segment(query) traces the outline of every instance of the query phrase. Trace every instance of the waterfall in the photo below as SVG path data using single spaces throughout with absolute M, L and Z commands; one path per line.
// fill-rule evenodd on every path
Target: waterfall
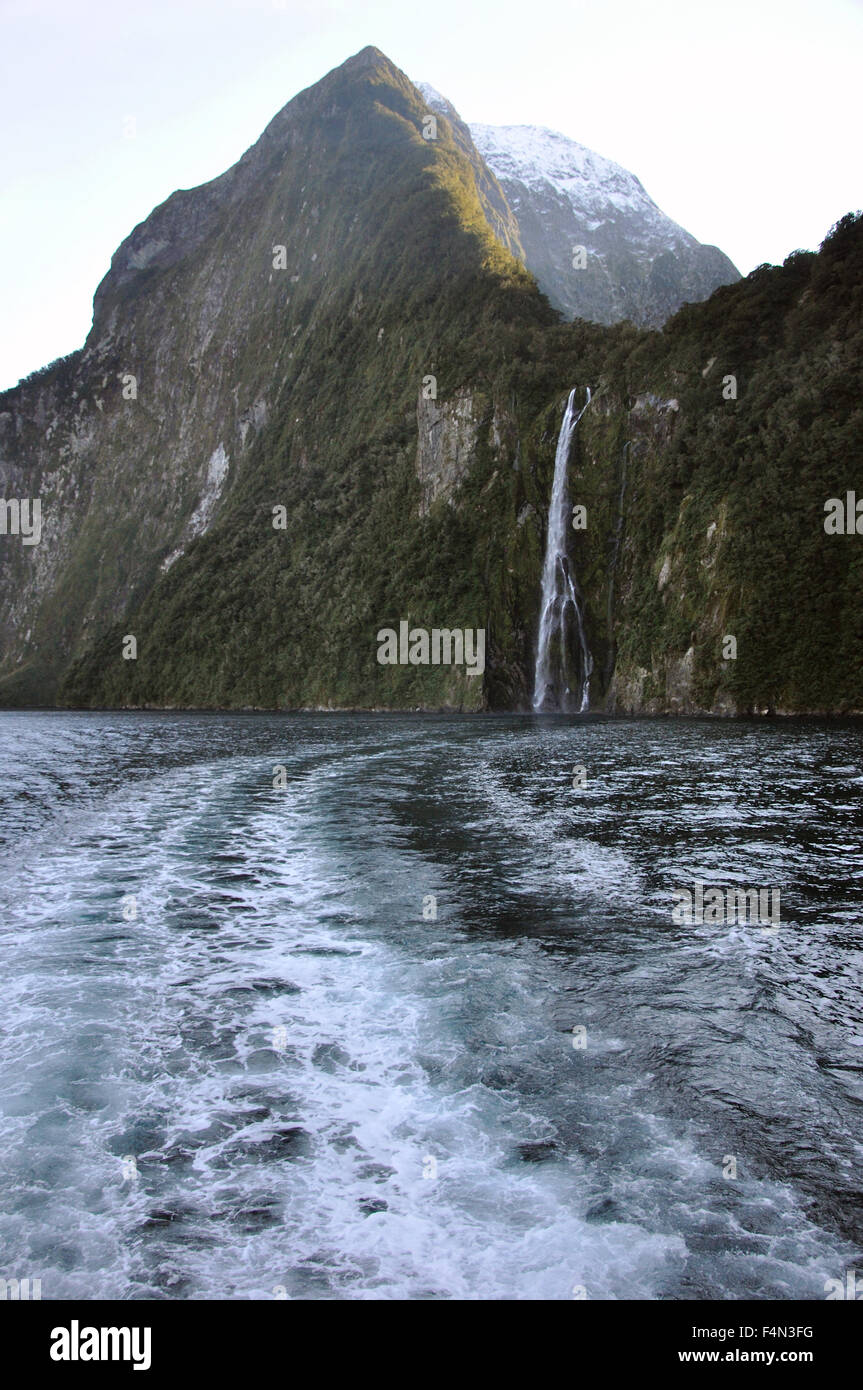
M 533 710 L 586 710 L 589 705 L 589 686 L 593 663 L 585 638 L 581 596 L 573 575 L 567 553 L 569 513 L 567 474 L 571 440 L 580 419 L 590 402 L 591 394 L 588 386 L 586 405 L 578 412 L 575 405 L 576 389 L 570 393 L 557 444 L 551 501 L 549 506 L 547 540 L 542 582 L 541 614 L 536 657 Z

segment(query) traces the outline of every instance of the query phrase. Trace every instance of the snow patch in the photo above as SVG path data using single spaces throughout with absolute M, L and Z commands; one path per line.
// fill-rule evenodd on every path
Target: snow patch
M 522 184 L 534 194 L 555 194 L 567 200 L 578 218 L 592 231 L 622 214 L 639 220 L 641 235 L 660 241 L 670 249 L 693 238 L 662 212 L 649 196 L 636 176 L 615 162 L 600 155 L 561 133 L 543 127 L 525 126 L 494 126 L 472 123 L 469 127 L 474 143 L 483 158 L 500 180 Z
M 447 114 L 451 109 L 451 103 L 435 88 L 430 84 L 423 82 L 417 82 L 413 84 L 423 97 L 431 110 L 436 110 L 440 113 Z

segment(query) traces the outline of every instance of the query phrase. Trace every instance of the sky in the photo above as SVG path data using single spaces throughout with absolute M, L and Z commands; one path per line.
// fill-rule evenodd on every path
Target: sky
M 373 43 L 413 79 L 430 82 L 471 122 L 547 125 L 632 170 L 661 209 L 700 240 L 720 246 L 743 273 L 802 248 L 815 249 L 837 218 L 862 206 L 859 84 L 863 57 L 863 0 L 529 0 L 167 0 L 0 0 L 0 388 L 82 344 L 92 321 L 92 296 L 121 240 L 173 191 L 206 182 L 234 163 L 288 99 L 365 46 Z

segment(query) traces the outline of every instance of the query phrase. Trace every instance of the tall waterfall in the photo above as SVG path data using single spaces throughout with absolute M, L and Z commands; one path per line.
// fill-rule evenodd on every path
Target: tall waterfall
M 557 444 L 552 493 L 548 517 L 547 542 L 542 581 L 541 615 L 536 659 L 533 704 L 534 710 L 586 710 L 589 705 L 589 686 L 593 663 L 584 632 L 581 594 L 575 581 L 567 554 L 569 512 L 567 473 L 572 436 L 591 399 L 590 387 L 586 387 L 587 399 L 581 411 L 576 411 L 576 389 L 570 393 Z

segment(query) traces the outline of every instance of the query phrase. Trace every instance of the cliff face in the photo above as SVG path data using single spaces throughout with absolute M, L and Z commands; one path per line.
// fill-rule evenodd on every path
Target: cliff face
M 440 115 L 435 139 L 427 139 L 428 102 L 383 55 L 369 48 L 288 104 L 234 169 L 204 188 L 174 194 L 121 245 L 95 298 L 93 328 L 82 350 L 0 396 L 0 489 L 4 498 L 41 499 L 41 542 L 0 536 L 0 700 L 6 703 L 514 708 L 529 702 L 544 536 L 557 431 L 568 388 L 590 383 L 595 397 L 578 430 L 570 464 L 570 496 L 588 507 L 588 526 L 571 539 L 596 667 L 591 704 L 620 711 L 863 708 L 861 663 L 822 642 L 836 609 L 856 633 L 861 570 L 852 537 L 824 536 L 823 501 L 850 488 L 847 462 L 859 440 L 861 226 L 848 222 L 820 255 L 792 258 L 681 312 L 661 333 L 560 322 L 519 260 L 518 228 L 499 186 L 456 119 Z M 377 631 L 400 624 L 488 631 L 486 670 L 377 662 Z M 725 635 L 737 635 L 737 659 L 721 657 Z M 736 376 L 736 398 L 725 399 L 727 376 Z
M 425 516 L 441 497 L 454 502 L 460 486 L 469 472 L 476 453 L 478 423 L 481 413 L 470 390 L 460 389 L 450 401 L 439 403 L 420 394 L 417 412 L 418 439 L 416 468 L 421 490 L 420 515 Z

